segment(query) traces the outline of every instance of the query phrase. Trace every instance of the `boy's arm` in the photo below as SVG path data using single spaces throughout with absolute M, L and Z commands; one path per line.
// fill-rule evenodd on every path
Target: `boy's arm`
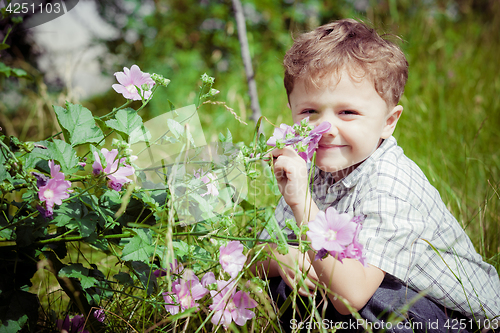
M 268 254 L 268 260 L 258 262 L 251 267 L 252 274 L 271 277 L 281 276 L 284 281 L 292 288 L 299 285 L 298 294 L 305 296 L 311 295 L 309 290 L 314 290 L 318 282 L 318 278 L 311 263 L 308 255 L 301 252 L 295 246 L 290 246 L 288 254 L 284 255 L 279 254 L 276 248 L 276 244 L 267 244 L 265 250 Z M 298 275 L 302 272 L 306 272 L 308 273 L 304 280 L 305 287 L 299 284 Z
M 331 256 L 323 260 L 314 260 L 315 251 L 309 251 L 309 256 L 319 280 L 323 284 L 330 290 L 329 297 L 335 308 L 342 314 L 351 313 L 341 301 L 337 299 L 336 294 L 347 300 L 356 310 L 360 310 L 374 294 L 384 279 L 385 272 L 374 266 L 365 267 L 357 260 L 344 258 L 342 263 Z M 312 198 L 308 185 L 309 181 L 305 162 L 292 148 L 286 147 L 282 150 L 273 150 L 275 173 L 280 190 L 285 200 L 292 210 L 298 226 L 314 219 L 319 210 Z
M 336 297 L 337 294 L 349 302 L 352 307 L 358 311 L 365 306 L 383 281 L 385 272 L 374 266 L 369 265 L 365 268 L 357 259 L 343 259 L 342 263 L 331 256 L 321 260 L 312 261 L 313 266 L 318 275 L 319 281 L 330 289 L 333 293 L 328 294 L 330 300 L 338 312 L 342 314 L 349 314 L 350 312 L 343 302 Z M 314 256 L 314 252 L 310 255 Z

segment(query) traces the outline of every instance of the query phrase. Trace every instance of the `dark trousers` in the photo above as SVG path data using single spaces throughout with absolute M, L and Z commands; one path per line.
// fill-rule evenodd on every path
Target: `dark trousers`
M 358 313 L 363 319 L 357 319 L 351 315 L 340 315 L 329 301 L 324 301 L 326 297 L 316 296 L 316 306 L 320 315 L 320 320 L 310 321 L 311 305 L 308 298 L 297 296 L 295 308 L 290 301 L 286 302 L 292 291 L 280 277 L 270 279 L 270 287 L 271 295 L 280 309 L 285 304 L 290 304 L 280 316 L 279 321 L 284 332 L 297 332 L 317 331 L 322 327 L 329 331 L 336 330 L 340 332 L 364 332 L 368 326 L 374 332 L 413 333 L 439 333 L 443 332 L 452 333 L 467 333 L 480 332 L 473 319 L 468 318 L 459 313 L 446 308 L 421 295 L 404 285 L 398 280 L 387 274 L 382 283 L 369 301 Z

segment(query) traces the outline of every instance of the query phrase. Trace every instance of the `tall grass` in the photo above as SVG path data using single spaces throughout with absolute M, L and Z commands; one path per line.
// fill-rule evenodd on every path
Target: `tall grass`
M 500 123 L 500 78 L 498 74 L 500 67 L 497 58 L 500 53 L 499 14 L 494 21 L 471 15 L 453 19 L 445 15 L 445 10 L 433 12 L 421 9 L 411 15 L 400 14 L 398 23 L 379 22 L 383 30 L 401 36 L 401 46 L 409 61 L 409 79 L 401 102 L 404 111 L 396 129 L 395 136 L 407 155 L 417 163 L 440 193 L 444 201 L 471 238 L 477 250 L 488 261 L 500 269 L 500 153 L 500 136 L 498 130 Z M 276 124 L 283 122 L 292 123 L 282 82 L 281 58 L 275 58 L 264 64 L 257 73 L 258 86 L 263 115 Z M 248 142 L 253 134 L 253 127 L 240 124 L 229 114 L 218 108 L 203 116 L 204 127 L 212 138 L 217 132 L 230 128 L 237 139 Z M 219 99 L 224 100 L 240 114 L 247 115 L 249 111 L 241 101 L 246 101 L 246 88 L 241 86 L 240 73 L 232 73 L 217 79 L 216 87 L 222 92 Z M 264 130 L 269 136 L 272 130 L 268 124 Z
M 425 8 L 399 13 L 391 6 L 391 15 L 385 17 L 376 15 L 382 8 L 352 17 L 367 18 L 384 30 L 401 36 L 403 40 L 401 45 L 410 63 L 410 76 L 401 102 L 404 111 L 394 135 L 407 155 L 417 163 L 441 194 L 443 200 L 465 230 L 484 259 L 500 270 L 500 157 L 499 153 L 500 137 L 498 130 L 500 123 L 500 83 L 498 57 L 500 53 L 500 15 L 494 15 L 487 20 L 480 16 L 467 15 L 454 19 L 446 14 L 446 8 L 431 10 Z M 269 51 L 269 56 L 255 67 L 262 113 L 273 123 L 292 123 L 282 82 L 281 53 Z M 151 103 L 151 118 L 166 111 L 167 98 L 179 107 L 189 104 L 197 97 L 191 93 L 198 83 L 199 73 L 204 71 L 203 65 L 197 54 L 178 54 L 177 67 L 170 77 L 172 84 L 165 93 L 160 93 Z M 164 318 L 164 309 L 157 304 L 129 297 L 119 293 L 107 307 L 115 309 L 117 328 L 125 330 L 129 324 L 137 328 L 150 327 Z M 219 133 L 229 128 L 235 141 L 251 142 L 254 134 L 254 124 L 244 125 L 222 106 L 209 105 L 199 113 L 207 141 L 215 141 Z M 243 69 L 220 74 L 216 79 L 215 88 L 221 91 L 217 99 L 224 102 L 243 118 L 249 115 L 247 92 Z M 26 124 L 38 124 L 36 112 L 40 113 L 38 117 L 47 119 L 49 97 L 44 94 L 38 97 L 28 96 L 25 104 L 39 103 L 43 107 L 33 108 L 28 122 L 22 122 L 20 117 L 12 116 L 11 123 L 20 126 L 18 132 L 33 135 L 33 141 L 46 137 L 47 133 L 40 129 L 38 135 L 34 126 Z M 40 290 L 41 302 L 50 318 L 50 310 L 64 311 L 68 301 L 60 298 L 62 293 L 50 288 L 54 284 L 49 275 L 39 272 L 34 288 Z M 169 318 L 165 323 L 172 321 L 184 325 L 177 330 L 188 332 L 202 324 L 202 317 L 192 317 L 189 322 L 178 316 Z M 251 195 L 249 200 L 259 206 L 276 204 L 278 196 L 270 191 L 264 196 Z M 96 253 L 90 248 L 75 248 L 67 259 L 77 263 L 79 255 L 92 256 Z M 271 322 L 275 321 L 272 308 L 261 307 L 260 316 Z M 110 276 L 116 273 L 116 267 L 101 257 L 102 268 L 106 267 Z M 265 171 L 261 170 L 262 175 L 253 188 L 266 185 Z M 160 73 L 172 64 L 158 64 L 155 71 Z M 264 133 L 270 135 L 273 127 L 264 121 Z M 253 327 L 242 327 L 243 332 L 254 332 Z M 247 219 L 242 217 L 238 224 L 246 225 Z M 87 103 L 96 103 L 95 99 Z
M 403 46 L 410 64 L 410 76 L 402 102 L 405 109 L 396 134 L 400 144 L 405 150 L 406 154 L 420 166 L 431 182 L 440 192 L 444 201 L 472 239 L 478 252 L 499 268 L 500 237 L 499 202 L 500 163 L 498 126 L 500 122 L 500 79 L 496 74 L 496 55 L 500 50 L 498 28 L 498 21 L 484 22 L 477 18 L 469 17 L 457 23 L 438 16 L 422 16 L 416 16 L 414 24 L 408 24 L 401 33 L 406 41 Z

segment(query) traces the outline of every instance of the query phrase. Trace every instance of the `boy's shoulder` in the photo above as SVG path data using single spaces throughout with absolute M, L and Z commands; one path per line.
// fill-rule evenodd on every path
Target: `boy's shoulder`
M 395 192 L 402 191 L 405 193 L 408 191 L 421 190 L 428 188 L 434 192 L 434 188 L 430 183 L 424 173 L 416 163 L 405 155 L 403 150 L 398 144 L 395 138 L 391 136 L 382 143 L 369 158 L 365 161 L 347 177 L 343 180 L 344 186 L 349 187 L 358 186 L 371 188 L 371 190 Z
M 438 216 L 452 220 L 450 214 L 447 210 L 439 192 L 429 181 L 425 174 L 415 162 L 406 156 L 394 137 L 390 137 L 383 142 L 372 155 L 347 177 L 341 181 L 341 187 L 345 187 L 344 195 L 355 208 L 366 202 L 403 202 L 413 208 L 415 212 L 429 216 Z

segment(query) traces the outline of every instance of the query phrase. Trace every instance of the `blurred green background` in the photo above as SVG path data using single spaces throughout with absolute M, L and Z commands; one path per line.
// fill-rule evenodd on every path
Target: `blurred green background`
M 401 0 L 278 1 L 242 0 L 246 21 L 247 33 L 262 114 L 275 124 L 291 122 L 286 100 L 281 62 L 295 35 L 336 19 L 351 17 L 371 22 L 381 33 L 391 33 L 402 37 L 401 45 L 410 63 L 409 79 L 401 103 L 405 108 L 394 135 L 407 155 L 417 163 L 440 192 L 444 201 L 469 234 L 480 253 L 498 268 L 500 264 L 500 158 L 499 154 L 500 94 L 499 58 L 500 52 L 500 2 L 496 0 L 429 0 L 419 1 Z M 209 105 L 202 107 L 199 113 L 207 141 L 215 141 L 219 132 L 231 131 L 235 142 L 242 141 L 248 144 L 253 136 L 255 124 L 248 120 L 251 113 L 245 74 L 231 0 L 205 0 L 95 1 L 96 12 L 113 32 L 105 38 L 92 37 L 91 45 L 100 47 L 106 51 L 94 57 L 99 61 L 99 71 L 105 76 L 113 78 L 113 73 L 137 63 L 143 71 L 159 73 L 172 80 L 167 89 L 161 89 L 141 115 L 146 120 L 170 110 L 168 100 L 178 108 L 194 103 L 203 72 L 215 77 L 215 88 L 221 91 L 215 100 L 224 102 L 249 124 L 241 124 L 223 106 Z M 49 75 L 38 60 L 43 57 L 43 51 L 37 44 L 34 31 L 16 32 L 9 37 L 10 49 L 2 51 L 2 60 L 11 66 L 26 69 L 31 79 L 1 78 L 0 125 L 7 134 L 17 136 L 24 140 L 39 140 L 58 132 L 51 104 L 61 105 L 65 100 L 82 103 L 97 115 L 105 114 L 112 108 L 123 104 L 124 98 L 112 90 L 110 81 L 109 88 L 91 97 L 79 98 L 63 78 Z M 262 130 L 269 136 L 272 132 L 272 126 L 266 122 Z

